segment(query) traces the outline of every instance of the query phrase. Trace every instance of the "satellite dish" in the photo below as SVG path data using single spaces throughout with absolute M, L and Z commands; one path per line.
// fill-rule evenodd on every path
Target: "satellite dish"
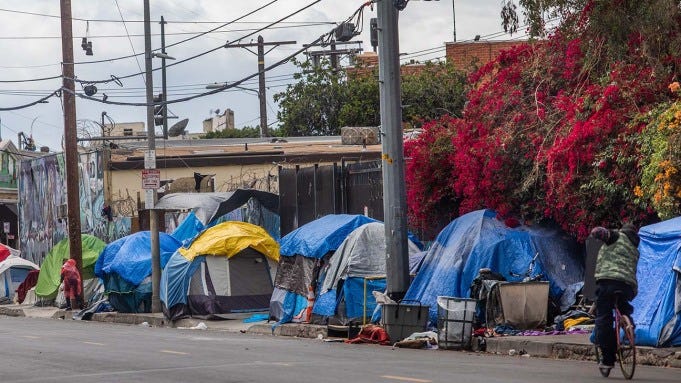
M 183 119 L 176 123 L 168 129 L 168 136 L 171 137 L 175 137 L 186 134 L 186 130 L 185 130 L 188 124 L 189 119 Z

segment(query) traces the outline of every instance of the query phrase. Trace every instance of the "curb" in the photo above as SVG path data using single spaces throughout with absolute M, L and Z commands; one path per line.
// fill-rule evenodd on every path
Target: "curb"
M 486 338 L 486 353 L 496 354 L 511 355 L 514 349 L 518 355 L 524 354 L 530 357 L 592 361 L 596 361 L 594 347 L 589 344 L 553 343 L 534 342 L 525 340 L 516 340 L 511 337 L 502 337 L 498 338 Z M 681 350 L 677 349 L 661 349 L 641 346 L 637 348 L 637 364 L 642 365 L 664 367 L 681 368 Z
M 278 326 L 272 329 L 272 324 L 257 324 L 248 328 L 247 333 L 267 335 L 282 336 L 305 338 L 310 338 L 312 339 L 317 338 L 321 335 L 325 339 L 328 335 L 327 326 L 323 325 L 299 324 L 286 323 Z
M 23 310 L 24 309 L 16 309 L 5 307 L 0 307 L 0 315 L 3 315 L 13 317 L 24 317 L 26 316 Z

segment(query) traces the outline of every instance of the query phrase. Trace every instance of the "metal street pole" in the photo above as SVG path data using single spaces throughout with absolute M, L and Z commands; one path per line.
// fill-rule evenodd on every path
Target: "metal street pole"
M 151 40 L 150 11 L 149 0 L 144 0 L 144 23 L 145 45 L 145 67 L 146 89 L 147 117 L 148 151 L 145 157 L 145 169 L 156 169 L 155 136 L 153 93 L 152 60 Z M 149 222 L 151 242 L 152 278 L 152 303 L 151 312 L 161 312 L 160 293 L 159 295 L 161 274 L 158 223 L 157 213 L 153 208 L 156 202 L 157 194 L 157 190 L 153 189 L 147 189 L 145 199 L 145 207 L 149 213 Z
M 453 42 L 456 42 L 456 19 L 455 4 L 455 0 L 452 0 L 453 20 Z
M 266 98 L 265 75 L 265 65 L 264 58 L 265 54 L 264 49 L 264 39 L 260 34 L 258 37 L 258 44 L 257 49 L 258 55 L 259 87 L 260 116 L 260 129 L 261 137 L 269 137 L 267 118 Z
M 161 62 L 162 68 L 162 98 L 163 102 L 167 102 L 167 94 L 166 71 L 166 61 L 165 40 L 165 30 L 164 26 L 166 23 L 163 16 L 161 16 L 161 52 L 163 53 Z M 168 140 L 168 120 L 167 116 L 168 114 L 167 103 L 163 107 L 163 135 L 164 139 Z
M 404 168 L 402 115 L 400 93 L 399 36 L 398 35 L 398 13 L 393 0 L 380 0 L 377 7 L 379 40 L 379 79 L 382 140 L 384 217 L 386 237 L 386 259 L 387 293 L 393 299 L 398 301 L 403 298 L 409 286 L 409 280 L 406 219 L 406 194 Z
M 82 248 L 81 235 L 78 168 L 79 161 L 77 137 L 75 90 L 75 78 L 73 48 L 71 0 L 60 0 L 61 16 L 62 51 L 63 61 L 62 65 L 63 75 L 63 89 L 62 95 L 64 115 L 64 136 L 66 171 L 67 205 L 67 220 L 69 243 L 69 252 L 70 258 L 75 260 L 78 271 L 82 274 Z M 81 280 L 81 291 L 83 290 Z M 81 292 L 81 302 L 83 297 Z

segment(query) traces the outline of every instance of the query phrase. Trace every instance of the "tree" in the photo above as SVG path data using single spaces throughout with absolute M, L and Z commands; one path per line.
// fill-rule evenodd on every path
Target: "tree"
M 339 135 L 341 125 L 339 117 L 340 112 L 347 99 L 347 87 L 345 81 L 345 72 L 333 70 L 328 60 L 321 60 L 319 66 L 315 66 L 309 61 L 300 62 L 294 59 L 293 61 L 302 71 L 293 75 L 297 82 L 287 86 L 285 91 L 274 95 L 274 101 L 279 103 L 280 109 L 278 113 L 278 118 L 281 124 L 280 129 L 284 136 L 300 136 Z
M 246 126 L 240 129 L 225 129 L 218 131 L 214 131 L 210 132 L 200 137 L 205 139 L 228 138 L 256 138 L 260 137 L 260 130 L 259 126 L 255 127 Z
M 275 100 L 280 102 L 279 119 L 282 123 L 281 128 L 283 135 L 338 135 L 342 126 L 380 126 L 380 105 L 378 75 L 378 68 L 364 68 L 348 76 L 343 72 L 335 72 L 324 60 L 316 69 L 308 62 L 297 62 L 303 73 L 297 75 L 298 82 L 288 86 L 286 91 L 275 95 Z M 403 120 L 413 126 L 419 127 L 426 121 L 445 115 L 459 116 L 464 104 L 466 77 L 464 73 L 445 63 L 428 63 L 421 66 L 403 66 L 402 87 Z
M 681 155 L 677 131 L 681 123 L 681 110 L 675 98 L 681 86 L 674 82 L 680 76 L 681 31 L 678 1 L 654 0 L 649 2 L 621 1 L 519 0 L 521 6 L 533 5 L 526 15 L 539 22 L 549 11 L 561 16 L 561 26 L 545 37 L 504 51 L 469 77 L 471 88 L 462 118 L 453 122 L 435 121 L 436 125 L 427 127 L 429 133 L 407 146 L 412 154 L 434 158 L 438 172 L 452 175 L 446 184 L 427 175 L 434 163 L 419 160 L 426 165 L 407 167 L 410 218 L 427 223 L 442 213 L 441 201 L 446 201 L 461 214 L 477 209 L 492 207 L 504 217 L 515 217 L 532 222 L 550 219 L 581 241 L 595 225 L 616 226 L 624 222 L 643 224 L 656 217 L 664 218 L 681 214 Z

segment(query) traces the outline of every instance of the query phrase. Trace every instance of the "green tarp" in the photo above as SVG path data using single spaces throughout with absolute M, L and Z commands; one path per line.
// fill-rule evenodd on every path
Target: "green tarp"
M 61 268 L 65 261 L 70 258 L 69 251 L 69 242 L 67 237 L 56 244 L 47 255 L 42 263 L 35 291 L 37 296 L 45 298 L 52 298 L 56 297 L 60 283 L 60 276 Z M 94 278 L 94 266 L 99 256 L 107 244 L 98 238 L 91 235 L 83 234 L 81 237 L 82 246 L 83 280 Z

